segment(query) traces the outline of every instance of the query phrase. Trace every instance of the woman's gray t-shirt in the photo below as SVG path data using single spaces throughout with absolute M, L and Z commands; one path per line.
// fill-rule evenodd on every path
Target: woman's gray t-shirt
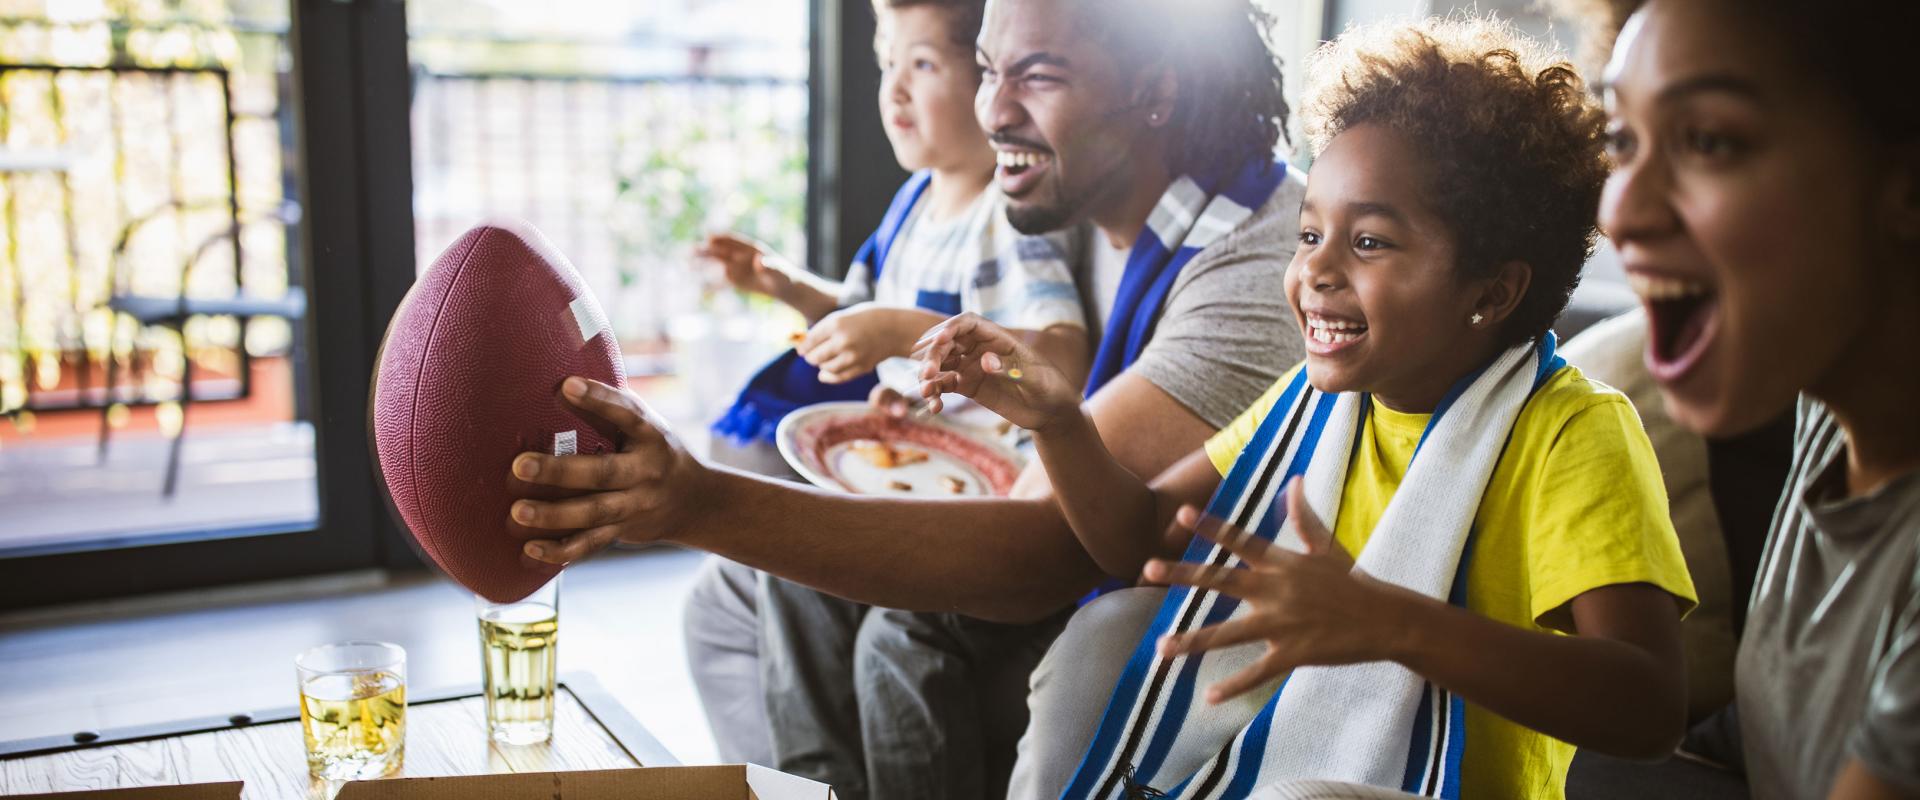
M 1846 445 L 1840 427 L 1825 406 L 1803 400 L 1796 432 L 1794 464 L 1762 560 L 1737 662 L 1736 694 L 1749 783 L 1755 798 L 1826 798 L 1841 769 L 1854 757 L 1880 779 L 1909 791 L 1920 791 L 1920 509 L 1920 471 L 1907 473 L 1862 497 L 1846 497 Z

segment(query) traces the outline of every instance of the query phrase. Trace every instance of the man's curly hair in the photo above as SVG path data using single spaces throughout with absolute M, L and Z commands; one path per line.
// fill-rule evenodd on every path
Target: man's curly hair
M 1341 132 L 1363 125 L 1379 125 L 1407 138 L 1431 167 L 1424 195 L 1454 238 L 1458 271 L 1467 279 L 1491 276 L 1506 262 L 1529 264 L 1532 276 L 1524 297 L 1501 329 L 1503 343 L 1516 344 L 1544 334 L 1563 310 L 1596 243 L 1596 218 L 1601 191 L 1611 167 L 1604 150 L 1604 116 L 1573 67 L 1558 54 L 1523 36 L 1509 24 L 1488 19 L 1458 17 L 1353 28 L 1309 57 L 1302 122 L 1316 156 Z
M 1167 127 L 1172 139 L 1166 158 L 1170 173 L 1205 179 L 1231 173 L 1252 158 L 1270 158 L 1287 133 L 1290 109 L 1285 97 L 1281 63 L 1270 44 L 1275 20 L 1250 0 L 1078 0 L 1086 33 L 1103 42 L 1134 75 L 1152 67 L 1170 70 L 1178 86 Z

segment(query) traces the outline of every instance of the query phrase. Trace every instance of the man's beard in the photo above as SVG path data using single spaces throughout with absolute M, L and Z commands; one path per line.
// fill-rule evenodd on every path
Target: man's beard
M 1124 183 L 1127 177 L 1123 170 L 1116 169 L 1107 172 L 1101 178 L 1072 196 L 1066 196 L 1063 189 L 1055 191 L 1051 202 L 1034 202 L 1023 205 L 1009 200 L 1006 210 L 1006 217 L 1010 225 L 1022 235 L 1041 235 L 1062 230 L 1085 216 L 1094 200 L 1116 190 L 1116 185 Z
M 1064 229 L 1072 221 L 1072 205 L 1066 203 L 1058 202 L 1052 205 L 1034 204 L 1022 206 L 1009 203 L 1006 209 L 1006 216 L 1010 225 L 1021 234 L 1031 236 L 1044 234 Z

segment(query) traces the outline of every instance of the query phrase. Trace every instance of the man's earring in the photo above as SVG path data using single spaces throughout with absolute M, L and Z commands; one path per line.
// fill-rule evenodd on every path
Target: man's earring
M 1149 122 L 1157 124 L 1160 120 L 1160 114 L 1157 112 L 1151 112 L 1149 118 Z
M 1484 317 L 1478 313 L 1474 313 L 1471 318 L 1471 324 L 1477 326 L 1483 321 Z

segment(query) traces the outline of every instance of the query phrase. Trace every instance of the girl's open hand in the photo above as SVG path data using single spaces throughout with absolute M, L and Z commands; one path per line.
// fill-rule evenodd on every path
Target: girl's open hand
M 1024 429 L 1038 431 L 1069 413 L 1077 413 L 1081 392 L 1057 369 L 1013 333 L 975 313 L 969 312 L 954 317 L 927 331 L 913 347 L 914 356 L 921 361 L 922 394 L 932 412 L 941 410 L 941 393 L 957 393 L 970 398 Z
M 1419 596 L 1355 571 L 1353 561 L 1305 502 L 1301 482 L 1296 478 L 1286 489 L 1287 511 L 1307 549 L 1302 553 L 1278 547 L 1189 506 L 1180 510 L 1176 521 L 1226 548 L 1244 562 L 1241 567 L 1229 568 L 1156 559 L 1147 564 L 1142 574 L 1148 581 L 1217 591 L 1247 603 L 1248 612 L 1228 621 L 1164 638 L 1158 644 L 1159 655 L 1168 658 L 1260 640 L 1267 642 L 1267 651 L 1256 663 L 1208 688 L 1208 702 L 1221 703 L 1301 666 L 1350 664 L 1390 658 L 1400 635 L 1404 603 Z

